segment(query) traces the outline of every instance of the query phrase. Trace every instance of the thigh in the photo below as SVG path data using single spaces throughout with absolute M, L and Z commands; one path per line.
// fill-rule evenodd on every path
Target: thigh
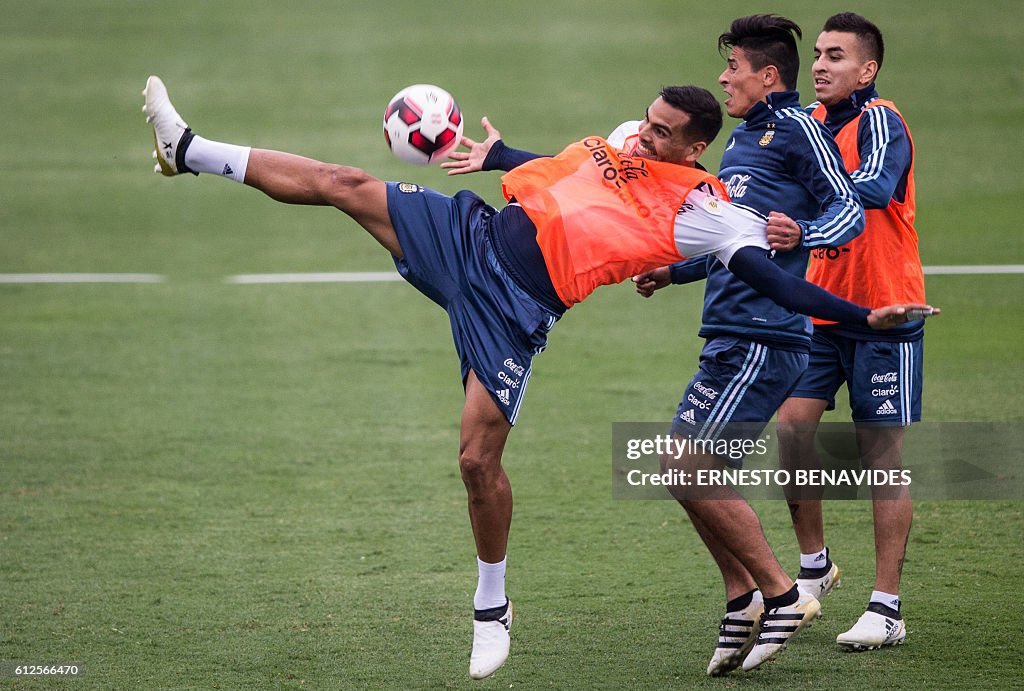
M 466 377 L 466 397 L 461 419 L 460 436 L 460 453 L 491 462 L 499 463 L 511 426 L 503 412 L 497 405 L 490 393 L 474 374 L 471 370 Z
M 790 395 L 795 398 L 818 399 L 827 402 L 826 410 L 833 410 L 835 406 L 835 395 L 847 378 L 847 363 L 848 357 L 842 346 L 823 329 L 816 329 L 812 337 L 812 343 L 807 367 Z

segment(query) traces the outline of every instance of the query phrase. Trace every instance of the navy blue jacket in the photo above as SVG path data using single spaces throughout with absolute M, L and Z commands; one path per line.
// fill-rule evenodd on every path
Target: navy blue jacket
M 863 208 L 830 133 L 801 107 L 797 91 L 770 93 L 766 101 L 754 105 L 728 138 L 718 177 L 726 184 L 732 201 L 767 216 L 770 211 L 785 213 L 796 221 L 803 231 L 803 244 L 794 251 L 775 253 L 774 262 L 801 279 L 805 274 L 811 247 L 839 246 L 855 238 L 864 228 Z M 714 257 L 686 261 L 672 267 L 672 281 L 678 284 L 707 278 L 700 337 L 731 336 L 755 340 L 784 350 L 809 351 L 811 326 L 808 318 L 781 307 L 734 276 Z

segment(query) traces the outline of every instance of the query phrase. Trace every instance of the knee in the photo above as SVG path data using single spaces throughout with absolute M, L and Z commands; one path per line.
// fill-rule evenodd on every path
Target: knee
M 464 483 L 468 488 L 481 488 L 490 485 L 497 476 L 500 468 L 500 458 L 489 454 L 464 450 L 460 452 L 459 461 L 460 472 Z
M 777 432 L 780 443 L 785 442 L 791 443 L 813 441 L 822 415 L 826 409 L 827 401 L 815 399 L 789 398 L 781 405 L 777 412 Z
M 325 188 L 324 193 L 327 198 L 333 201 L 334 205 L 341 207 L 346 206 L 346 201 L 359 194 L 361 189 L 375 178 L 364 170 L 350 166 L 332 164 L 327 166 L 323 178 Z
M 814 432 L 809 432 L 809 426 L 791 420 L 787 420 L 779 416 L 776 426 L 776 432 L 779 443 L 789 446 L 806 440 L 807 437 L 814 438 Z
M 816 423 L 795 419 L 785 419 L 780 414 L 776 427 L 776 435 L 778 442 L 780 458 L 785 463 L 814 451 L 817 427 Z
M 659 456 L 659 463 L 660 469 L 663 474 L 673 470 L 680 470 L 684 469 L 680 459 L 676 459 L 671 455 L 663 454 Z

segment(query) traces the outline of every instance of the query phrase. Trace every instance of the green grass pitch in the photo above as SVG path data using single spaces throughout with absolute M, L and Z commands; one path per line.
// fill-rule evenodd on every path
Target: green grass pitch
M 833 641 L 861 612 L 874 581 L 870 510 L 866 501 L 826 505 L 828 540 L 844 572 L 844 586 L 825 602 L 825 615 L 767 669 L 715 681 L 704 676 L 723 602 L 718 574 L 680 508 L 671 502 L 612 500 L 609 467 L 612 422 L 665 420 L 696 363 L 701 286 L 688 286 L 643 302 L 626 286 L 604 288 L 561 321 L 535 366 L 530 393 L 505 455 L 516 498 L 508 586 L 517 608 L 512 658 L 491 680 L 472 684 L 467 675 L 475 558 L 456 459 L 462 395 L 444 313 L 403 283 L 241 286 L 222 282 L 238 273 L 390 270 L 390 259 L 354 224 L 332 210 L 286 208 L 228 181 L 154 176 L 140 92 L 149 73 L 162 75 L 183 115 L 205 137 L 297 152 L 452 192 L 466 185 L 498 205 L 497 174 L 455 179 L 397 162 L 385 149 L 379 121 L 388 97 L 408 83 L 435 82 L 456 94 L 474 138 L 486 114 L 514 146 L 546 152 L 641 115 L 661 85 L 693 82 L 714 90 L 723 65 L 714 40 L 736 14 L 774 10 L 804 26 L 802 90 L 810 95 L 809 62 L 818 27 L 832 12 L 854 8 L 880 23 L 888 45 L 879 90 L 898 103 L 916 135 L 921 251 L 926 264 L 1024 264 L 1020 215 L 1024 71 L 1012 50 L 1024 40 L 1024 14 L 1016 1 L 807 3 L 790 0 L 739 6 L 671 1 L 465 2 L 177 2 L 0 0 L 0 106 L 5 132 L 0 152 L 0 273 L 123 272 L 161 274 L 163 283 L 131 285 L 0 285 L 0 662 L 80 662 L 88 670 L 73 688 L 119 689 L 414 688 L 1008 688 L 1020 685 L 1024 615 L 1019 594 L 1024 518 L 1021 501 L 917 502 L 902 589 L 910 636 L 901 648 L 856 655 L 839 653 Z M 925 412 L 927 420 L 1024 423 L 1023 276 L 928 276 L 928 297 L 945 312 L 928 325 Z M 757 503 L 766 534 L 788 569 L 797 569 L 797 548 L 782 502 Z M 0 688 L 50 688 L 60 682 L 6 678 Z M 1005 459 L 1008 474 L 1021 474 L 1020 453 Z M 724 134 L 705 157 L 716 168 Z

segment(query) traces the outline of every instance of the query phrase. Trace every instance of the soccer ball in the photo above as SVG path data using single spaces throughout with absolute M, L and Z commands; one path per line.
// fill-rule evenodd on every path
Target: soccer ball
M 445 158 L 456 148 L 461 140 L 463 131 L 463 120 L 461 112 L 453 97 L 445 90 L 433 85 L 417 84 L 401 90 L 390 101 L 384 114 L 383 125 L 385 139 L 390 149 L 399 158 L 415 165 L 426 165 Z

